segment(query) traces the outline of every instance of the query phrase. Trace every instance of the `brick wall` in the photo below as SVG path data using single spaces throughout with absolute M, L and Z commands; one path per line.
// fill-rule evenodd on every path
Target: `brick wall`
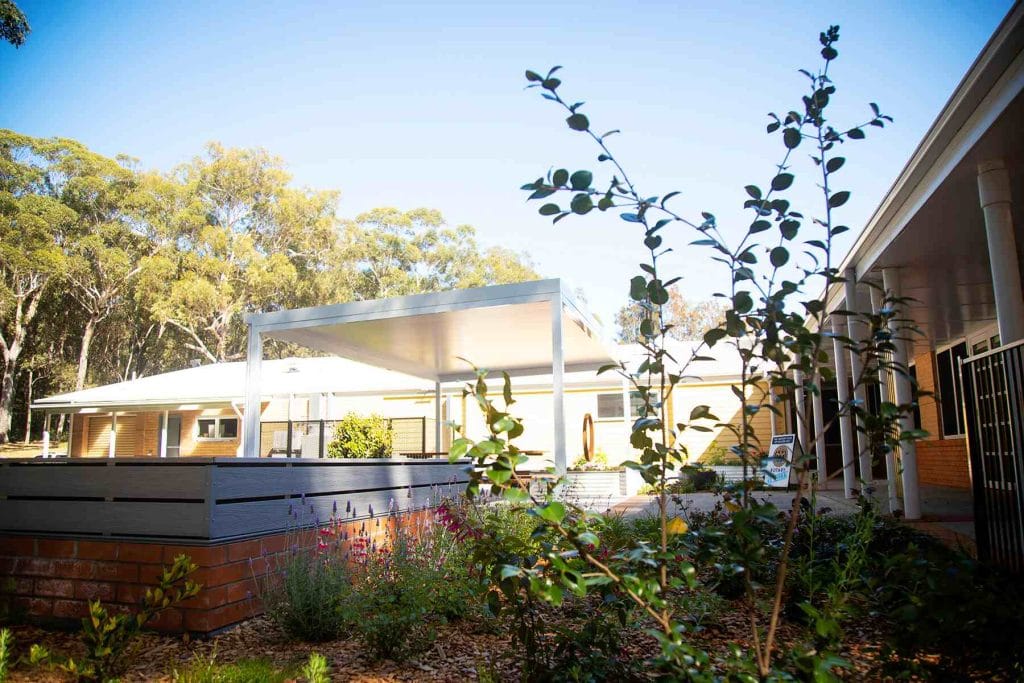
M 177 554 L 187 554 L 199 568 L 190 578 L 202 585 L 200 594 L 180 606 L 163 611 L 148 627 L 159 631 L 208 633 L 239 622 L 262 611 L 257 595 L 256 579 L 267 575 L 300 538 L 294 535 L 275 534 L 255 539 L 205 546 L 189 546 L 109 540 L 59 539 L 21 536 L 0 536 L 0 598 L 12 600 L 14 609 L 36 622 L 64 622 L 79 619 L 87 614 L 88 601 L 98 599 L 113 610 L 128 610 L 139 603 L 147 588 L 155 585 L 164 565 L 169 565 Z M 420 511 L 374 520 L 355 520 L 339 525 L 338 532 L 349 537 L 368 535 L 379 542 L 385 538 L 388 524 L 413 523 L 431 515 L 433 511 Z M 310 532 L 302 536 L 304 547 L 315 542 L 315 535 Z
M 929 350 L 924 353 L 916 355 L 914 359 L 919 389 L 923 392 L 933 392 L 932 396 L 924 396 L 919 399 L 922 429 L 928 431 L 930 435 L 927 439 L 918 442 L 916 446 L 919 478 L 919 483 L 965 489 L 970 488 L 970 479 L 966 441 L 962 438 L 942 438 L 940 407 L 936 398 L 938 391 L 936 384 L 935 355 Z
M 966 441 L 963 437 L 946 439 L 918 441 L 917 446 L 917 454 L 919 478 L 920 483 L 966 489 L 971 488 Z

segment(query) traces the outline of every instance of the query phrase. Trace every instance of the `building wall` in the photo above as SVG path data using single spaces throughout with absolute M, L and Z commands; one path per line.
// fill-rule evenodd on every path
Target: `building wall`
M 145 456 L 154 457 L 159 456 L 160 422 L 163 411 L 151 411 L 118 416 L 115 449 L 115 457 Z M 198 420 L 202 417 L 238 417 L 232 409 L 209 409 L 198 411 L 174 411 L 169 414 L 181 416 L 180 456 L 223 457 L 236 456 L 240 438 L 212 441 L 198 440 Z M 79 415 L 74 417 L 72 457 L 108 457 L 112 418 L 107 415 Z M 243 427 L 239 421 L 239 435 Z
M 966 489 L 970 487 L 970 474 L 966 440 L 961 437 L 945 439 L 942 435 L 941 410 L 938 401 L 943 399 L 938 394 L 935 369 L 935 354 L 929 349 L 913 357 L 920 392 L 931 392 L 931 396 L 924 396 L 919 399 L 921 419 L 921 427 L 929 433 L 929 437 L 917 443 L 918 474 L 920 483 Z

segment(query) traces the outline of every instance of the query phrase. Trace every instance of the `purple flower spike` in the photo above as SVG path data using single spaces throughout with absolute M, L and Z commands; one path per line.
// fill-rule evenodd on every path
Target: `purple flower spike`
M 346 501 L 346 513 L 351 511 L 352 509 L 351 501 Z
M 332 508 L 332 513 L 336 515 L 338 510 L 338 505 L 336 499 L 333 503 Z

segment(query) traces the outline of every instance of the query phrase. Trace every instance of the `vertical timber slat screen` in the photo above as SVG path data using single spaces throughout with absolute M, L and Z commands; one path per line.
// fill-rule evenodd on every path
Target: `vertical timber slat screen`
M 961 368 L 964 397 L 964 407 L 974 500 L 976 533 L 979 559 L 1018 573 L 1024 573 L 1024 341 L 962 360 Z

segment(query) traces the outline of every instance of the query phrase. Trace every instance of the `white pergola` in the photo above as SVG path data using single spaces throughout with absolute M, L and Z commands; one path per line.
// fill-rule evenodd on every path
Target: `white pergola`
M 441 384 L 475 379 L 473 366 L 518 377 L 551 373 L 553 390 L 554 460 L 558 472 L 567 469 L 563 382 L 565 372 L 591 371 L 614 361 L 592 316 L 576 301 L 562 280 L 549 279 L 509 285 L 502 285 L 255 314 L 248 317 L 249 330 L 244 423 L 244 456 L 258 456 L 260 421 L 261 369 L 264 339 L 278 339 L 342 357 L 434 381 L 436 444 L 441 442 Z

